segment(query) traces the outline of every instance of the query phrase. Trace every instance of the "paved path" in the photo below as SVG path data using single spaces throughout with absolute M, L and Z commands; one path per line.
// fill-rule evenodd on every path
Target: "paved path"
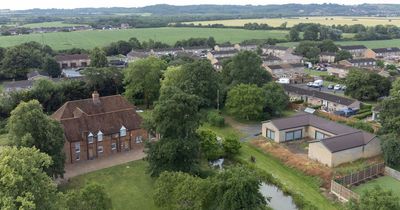
M 228 123 L 235 129 L 244 134 L 244 138 L 243 136 L 240 140 L 242 141 L 246 141 L 260 135 L 261 131 L 261 122 L 257 123 L 250 124 L 246 124 L 238 122 L 232 118 L 227 116 L 225 118 Z
M 144 154 L 143 149 L 136 149 L 138 150 L 134 150 L 115 154 L 109 157 L 98 159 L 86 161 L 74 164 L 68 164 L 65 168 L 64 181 L 76 176 L 84 174 L 113 166 L 118 165 L 137 160 L 142 159 L 145 157 L 145 152 Z

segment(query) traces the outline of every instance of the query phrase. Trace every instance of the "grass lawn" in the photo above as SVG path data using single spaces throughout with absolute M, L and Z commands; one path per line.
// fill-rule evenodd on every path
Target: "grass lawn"
M 200 23 L 203 25 L 214 24 L 222 24 L 226 26 L 242 26 L 247 23 L 252 23 L 267 24 L 271 26 L 277 27 L 286 22 L 288 27 L 301 23 L 318 23 L 324 25 L 345 25 L 345 24 L 349 25 L 362 24 L 366 26 L 373 26 L 381 24 L 386 25 L 391 24 L 396 25 L 400 25 L 400 18 L 371 17 L 365 17 L 337 16 L 333 16 L 325 17 L 321 16 L 319 17 L 300 17 L 278 18 L 271 18 L 249 19 L 236 19 L 222 20 L 202 21 L 190 22 L 196 25 Z
M 57 50 L 73 48 L 75 47 L 80 48 L 91 49 L 97 46 L 101 47 L 118 40 L 128 40 L 132 37 L 136 37 L 141 41 L 152 39 L 156 41 L 161 41 L 172 45 L 179 40 L 191 38 L 206 38 L 213 36 L 218 43 L 227 42 L 238 43 L 244 40 L 253 39 L 282 38 L 289 33 L 288 31 L 278 30 L 267 30 L 269 31 L 257 30 L 231 29 L 205 28 L 177 28 L 165 27 L 163 28 L 144 28 L 136 29 L 114 30 L 95 30 L 87 31 L 65 32 L 60 32 L 40 34 L 32 34 L 16 36 L 0 36 L 0 47 L 5 47 L 17 45 L 25 42 L 34 41 L 46 44 Z
M 376 179 L 370 181 L 364 184 L 362 184 L 354 188 L 353 191 L 359 194 L 362 194 L 363 191 L 368 189 L 372 189 L 377 185 L 383 188 L 384 189 L 388 189 L 393 191 L 394 195 L 400 197 L 400 181 L 397 180 L 392 177 L 388 176 L 383 176 Z
M 26 24 L 21 27 L 33 28 L 48 27 L 64 27 L 81 26 L 86 24 L 77 24 L 65 23 L 61 21 L 55 21 L 53 22 L 48 22 L 36 23 Z
M 204 123 L 199 129 L 211 130 L 212 131 L 218 136 L 224 138 L 230 135 L 235 135 L 239 137 L 244 137 L 244 135 L 232 127 L 228 124 L 227 124 L 223 127 L 220 128 L 220 127 L 213 126 L 208 123 Z
M 8 145 L 9 142 L 7 141 L 9 141 L 7 137 L 7 134 L 0 134 L 0 146 L 3 146 Z
M 154 210 L 158 209 L 153 202 L 153 182 L 155 181 L 146 174 L 146 170 L 147 162 L 141 160 L 101 170 L 76 177 L 71 179 L 71 182 L 67 185 L 61 187 L 61 190 L 76 189 L 81 187 L 88 183 L 97 183 L 104 186 L 112 200 L 113 209 L 118 210 L 128 209 L 127 210 L 133 209 Z
M 250 161 L 250 156 L 254 156 L 256 160 L 255 166 L 269 173 L 270 173 L 289 188 L 303 195 L 305 199 L 315 205 L 319 209 L 329 210 L 332 209 L 341 209 L 338 205 L 333 203 L 326 198 L 321 194 L 317 180 L 312 177 L 307 176 L 296 170 L 286 166 L 272 156 L 257 149 L 248 143 L 244 143 L 242 146 L 241 153 L 239 158 L 245 161 Z

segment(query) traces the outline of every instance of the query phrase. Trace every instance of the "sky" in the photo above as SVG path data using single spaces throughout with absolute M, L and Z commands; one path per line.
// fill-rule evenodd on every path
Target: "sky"
M 70 8 L 93 7 L 140 7 L 149 5 L 160 4 L 182 5 L 201 4 L 220 4 L 243 5 L 251 4 L 254 5 L 279 4 L 294 3 L 300 3 L 304 4 L 317 3 L 321 4 L 324 3 L 352 4 L 377 3 L 399 4 L 400 0 L 352 0 L 348 1 L 338 0 L 303 0 L 299 1 L 291 0 L 221 0 L 217 1 L 213 0 L 200 0 L 196 1 L 190 0 L 0 0 L 0 9 L 11 9 L 15 10 L 37 8 Z

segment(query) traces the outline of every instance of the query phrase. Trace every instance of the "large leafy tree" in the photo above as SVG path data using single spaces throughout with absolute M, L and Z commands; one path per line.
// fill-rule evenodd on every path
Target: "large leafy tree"
M 296 42 L 300 40 L 300 33 L 296 28 L 292 27 L 290 31 L 289 30 L 289 34 L 288 37 L 290 41 L 295 42 Z
M 46 172 L 50 175 L 55 177 L 63 175 L 64 171 L 65 156 L 63 152 L 64 140 L 63 131 L 60 124 L 46 115 L 42 110 L 42 107 L 37 100 L 32 100 L 28 102 L 22 102 L 12 111 L 7 125 L 9 130 L 9 136 L 12 143 L 13 144 L 20 147 L 32 147 L 34 146 L 43 152 L 49 155 L 52 159 L 52 164 L 45 168 Z
M 91 91 L 95 90 L 97 91 L 102 95 L 112 95 L 121 93 L 123 90 L 123 74 L 121 70 L 117 68 L 109 67 L 106 67 L 102 68 L 87 68 L 83 71 L 83 75 L 87 76 L 86 77 L 86 88 Z
M 173 69 L 166 71 L 168 72 L 165 76 L 165 82 L 163 82 L 163 86 L 167 85 L 171 85 L 175 86 L 179 88 L 186 93 L 191 94 L 197 95 L 201 101 L 200 105 L 203 107 L 207 107 L 216 103 L 217 99 L 217 92 L 220 88 L 219 87 L 219 76 L 212 66 L 208 60 L 198 60 L 193 62 L 185 64 L 181 67 L 177 69 L 171 68 Z
M 43 55 L 40 50 L 28 46 L 22 45 L 11 47 L 6 49 L 2 63 L 2 73 L 4 77 L 9 78 L 25 78 L 30 69 L 35 68 L 41 68 L 43 61 Z
M 223 156 L 223 154 L 222 145 L 218 142 L 216 134 L 210 130 L 201 130 L 197 132 L 200 138 L 200 146 L 202 155 L 209 160 L 214 160 Z
M 174 87 L 167 87 L 162 90 L 159 100 L 155 104 L 154 109 L 152 113 L 152 117 L 155 123 L 155 127 L 156 131 L 164 137 L 178 137 L 185 138 L 193 135 L 198 127 L 199 125 L 199 114 L 198 112 L 199 100 L 197 96 L 185 93 L 178 88 Z
M 47 72 L 49 75 L 50 76 L 54 78 L 59 77 L 61 74 L 61 70 L 60 66 L 54 58 L 50 56 L 46 56 L 44 59 L 42 66 L 43 71 Z
M 352 69 L 349 73 L 346 78 L 346 82 L 347 88 L 345 94 L 357 99 L 362 100 L 375 100 L 380 97 L 388 95 L 391 87 L 391 83 L 388 79 L 383 77 L 376 73 L 357 69 Z
M 209 191 L 209 181 L 191 175 L 186 173 L 178 172 L 163 172 L 157 180 L 155 185 L 155 189 L 154 198 L 156 205 L 160 207 L 165 207 L 169 209 L 184 210 L 200 210 L 205 209 L 206 197 Z
M 266 101 L 265 98 L 265 93 L 263 89 L 256 86 L 257 85 L 251 85 L 241 84 L 232 88 L 228 93 L 226 103 L 226 107 L 228 112 L 233 115 L 239 118 L 248 120 L 259 119 L 262 117 L 263 109 L 265 106 Z
M 98 68 L 105 67 L 108 65 L 107 56 L 106 58 L 106 53 L 101 49 L 97 47 L 93 49 L 90 54 L 90 66 Z
M 160 89 L 160 82 L 162 71 L 166 69 L 167 66 L 165 62 L 155 57 L 149 57 L 144 59 L 139 60 L 129 65 L 124 74 L 124 82 L 126 91 L 125 95 L 129 100 L 133 101 L 139 98 L 143 99 L 147 107 L 148 107 L 158 98 Z
M 351 53 L 349 51 L 343 50 L 339 50 L 341 51 L 338 51 L 335 57 L 335 62 L 337 62 L 343 60 L 351 59 L 353 57 Z
M 266 112 L 270 114 L 272 116 L 280 115 L 287 107 L 289 103 L 289 98 L 282 87 L 279 84 L 271 82 L 263 86 L 263 88 L 265 92 L 265 98 L 266 102 L 265 107 Z
M 149 172 L 151 176 L 157 176 L 164 171 L 180 171 L 195 174 L 199 173 L 198 161 L 199 163 L 199 142 L 197 136 L 187 137 L 189 138 L 174 137 L 176 138 L 163 137 L 158 141 L 154 143 L 149 143 L 148 146 L 147 156 L 146 158 L 149 163 Z
M 241 51 L 230 60 L 225 63 L 224 64 L 223 72 L 222 73 L 224 81 L 228 86 L 234 86 L 240 84 L 254 84 L 258 86 L 261 86 L 270 81 L 272 77 L 262 66 L 262 61 L 260 57 L 254 52 L 246 51 Z
M 0 151 L 0 209 L 57 209 L 55 205 L 57 202 L 57 189 L 56 185 L 48 175 L 43 171 L 51 165 L 52 161 L 50 157 L 35 148 L 28 148 L 22 147 L 19 149 L 15 147 L 2 147 Z
M 355 200 L 350 201 L 348 205 L 347 206 L 349 210 L 385 210 L 400 209 L 399 198 L 392 193 L 394 192 L 387 190 L 385 190 L 378 186 L 375 186 L 375 188 L 366 190 L 362 194 L 359 202 L 353 201 Z
M 210 197 L 207 209 L 231 209 L 254 210 L 262 210 L 267 209 L 267 204 L 266 200 L 259 190 L 261 183 L 260 179 L 254 171 L 244 167 L 234 167 L 223 171 L 215 176 L 211 178 L 212 182 L 209 195 Z
M 392 167 L 399 166 L 400 164 L 400 155 L 398 151 L 400 151 L 400 141 L 397 135 L 393 133 L 394 134 L 390 134 L 382 136 L 380 138 L 382 142 L 381 143 L 383 153 L 385 161 L 386 164 Z
M 79 190 L 75 190 L 67 192 L 62 202 L 65 206 L 65 209 L 74 210 L 112 210 L 112 201 L 108 195 L 106 190 L 103 186 L 96 184 L 92 183 L 87 185 L 83 188 Z

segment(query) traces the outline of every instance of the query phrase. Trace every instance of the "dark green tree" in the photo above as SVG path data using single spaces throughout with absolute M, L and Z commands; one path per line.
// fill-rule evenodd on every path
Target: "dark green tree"
M 214 160 L 219 158 L 223 156 L 223 152 L 221 144 L 218 142 L 216 134 L 210 130 L 199 130 L 198 133 L 200 141 L 200 146 L 201 152 L 204 157 L 209 160 Z
M 386 164 L 391 167 L 395 167 L 400 166 L 400 155 L 398 151 L 400 150 L 400 141 L 398 137 L 395 133 L 390 134 L 386 135 L 380 137 L 383 154 L 385 161 Z
M 129 67 L 125 70 L 124 75 L 124 80 L 123 82 L 125 86 L 125 95 L 130 101 L 134 101 L 139 99 L 143 99 L 144 103 L 149 108 L 158 97 L 160 89 L 160 82 L 162 71 L 166 69 L 167 66 L 165 62 L 155 57 L 150 57 L 143 59 L 139 60 L 129 65 Z
M 98 68 L 107 67 L 108 63 L 107 59 L 106 54 L 103 50 L 97 47 L 93 49 L 90 54 L 90 66 Z
M 85 75 L 86 83 L 86 88 L 90 91 L 97 91 L 103 96 L 119 94 L 123 91 L 123 72 L 119 68 L 110 67 L 96 68 L 90 67 L 83 70 L 81 74 Z
M 222 144 L 226 157 L 231 158 L 238 154 L 239 154 L 240 148 L 241 148 L 241 144 L 238 136 L 234 135 L 229 135 L 223 139 Z
M 106 190 L 103 186 L 96 184 L 90 183 L 81 189 L 77 190 L 70 191 L 66 194 L 63 202 L 65 203 L 65 208 L 69 210 L 112 210 L 112 202 L 110 198 L 107 194 Z
M 300 40 L 300 32 L 295 28 L 293 26 L 289 32 L 289 36 L 288 34 L 289 41 L 296 42 Z
M 250 120 L 258 119 L 262 118 L 263 109 L 266 103 L 264 88 L 260 88 L 255 85 L 249 85 L 241 84 L 232 88 L 228 93 L 226 101 L 226 108 L 228 112 L 238 118 Z
M 44 171 L 44 169 L 49 168 L 52 163 L 51 157 L 41 152 L 37 149 L 24 147 L 19 148 L 13 147 L 2 147 L 0 153 L 0 180 L 0 209 L 58 209 L 55 203 L 57 203 L 57 186 L 53 181 Z
M 352 57 L 353 57 L 351 53 L 345 50 L 339 50 L 336 55 L 335 60 L 335 62 L 338 62 L 342 60 L 352 59 Z
M 345 94 L 350 96 L 359 100 L 376 100 L 380 97 L 388 95 L 391 87 L 391 83 L 388 79 L 383 77 L 376 73 L 363 70 L 356 69 L 352 69 L 349 73 L 346 78 L 346 83 L 347 89 L 345 90 Z
M 7 126 L 9 130 L 9 137 L 12 143 L 13 144 L 19 147 L 32 147 L 34 146 L 43 152 L 49 155 L 52 159 L 52 163 L 45 169 L 48 174 L 55 177 L 63 176 L 64 172 L 65 155 L 63 154 L 64 138 L 63 131 L 59 122 L 52 119 L 43 113 L 41 104 L 36 100 L 32 100 L 28 102 L 21 102 L 11 113 L 11 117 L 9 118 Z
M 54 58 L 49 56 L 46 56 L 44 59 L 42 67 L 43 71 L 47 72 L 49 75 L 50 76 L 54 78 L 59 77 L 61 74 L 61 70 L 60 66 Z
M 261 66 L 262 62 L 261 58 L 254 52 L 246 51 L 241 51 L 230 60 L 223 65 L 224 66 L 222 75 L 225 83 L 229 86 L 234 86 L 240 84 L 254 84 L 258 86 L 261 86 L 268 82 L 272 79 L 271 75 Z
M 282 114 L 282 113 L 287 107 L 289 103 L 289 98 L 282 87 L 279 84 L 271 82 L 263 86 L 265 93 L 266 104 L 265 105 L 265 111 L 272 116 L 278 116 Z

